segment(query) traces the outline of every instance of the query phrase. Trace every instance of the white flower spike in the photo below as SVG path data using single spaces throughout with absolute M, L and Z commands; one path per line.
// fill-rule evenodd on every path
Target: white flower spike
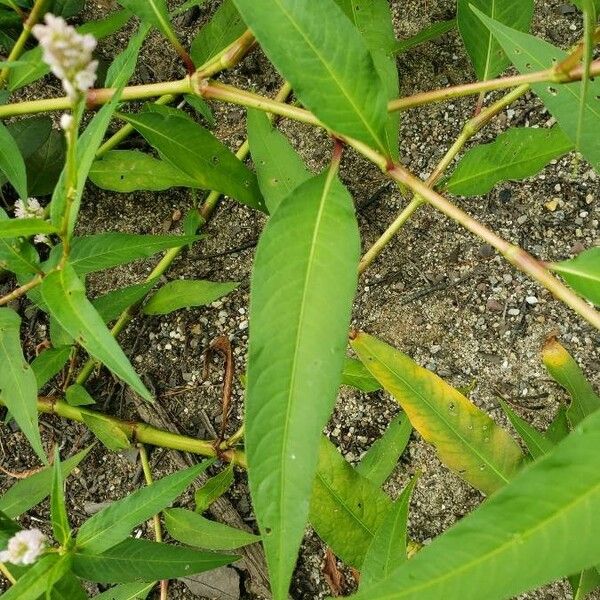
M 35 529 L 23 530 L 18 532 L 10 539 L 6 550 L 0 552 L 0 562 L 8 562 L 18 565 L 28 565 L 33 564 L 44 550 L 46 543 L 46 537 L 39 529 Z
M 39 42 L 43 52 L 43 60 L 48 64 L 55 75 L 61 79 L 64 90 L 71 99 L 75 100 L 93 86 L 96 78 L 97 61 L 92 59 L 92 53 L 96 46 L 96 39 L 90 34 L 81 35 L 71 26 L 67 24 L 63 18 L 47 13 L 44 18 L 46 25 L 37 24 L 33 27 L 32 32 Z
M 44 218 L 44 209 L 36 198 L 28 198 L 25 203 L 20 199 L 15 202 L 14 212 L 17 219 L 30 218 Z

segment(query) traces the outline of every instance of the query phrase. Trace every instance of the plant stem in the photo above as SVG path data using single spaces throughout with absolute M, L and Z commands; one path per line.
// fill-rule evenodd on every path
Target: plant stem
M 20 297 L 24 295 L 29 291 L 34 288 L 41 283 L 42 279 L 42 275 L 38 274 L 28 282 L 15 289 L 11 292 L 0 298 L 0 306 L 3 306 Z
M 388 105 L 388 111 L 402 111 L 427 104 L 444 101 L 465 96 L 478 94 L 482 92 L 505 89 L 527 84 L 546 82 L 565 83 L 580 80 L 584 74 L 581 66 L 576 66 L 566 74 L 558 72 L 554 69 L 549 69 L 529 74 L 515 76 L 476 82 L 424 92 L 391 101 Z M 600 74 L 600 60 L 595 60 L 590 66 L 590 75 Z
M 101 414 L 102 418 L 110 420 L 112 424 L 122 430 L 131 441 L 190 453 L 208 457 L 215 457 L 217 453 L 213 441 L 202 440 L 156 428 L 143 422 L 128 421 L 107 415 Z M 74 421 L 84 423 L 84 415 L 98 416 L 99 412 L 79 406 L 72 406 L 62 400 L 52 397 L 38 397 L 37 408 L 40 413 L 53 414 Z M 231 449 L 219 452 L 219 458 L 231 462 L 236 465 L 246 469 L 246 458 L 243 451 Z M 0 397 L 0 405 L 4 405 L 4 401 Z
M 77 155 L 76 157 L 78 132 L 81 113 L 78 106 L 74 106 L 72 113 L 72 122 L 66 133 L 67 148 L 65 173 L 66 171 L 65 192 L 65 203 L 61 227 L 59 234 L 63 244 L 63 250 L 59 268 L 63 268 L 68 258 L 70 251 L 70 231 L 71 211 L 75 197 L 77 193 Z
M 542 264 L 521 248 L 508 242 L 453 204 L 448 200 L 427 186 L 427 184 L 409 172 L 400 165 L 395 165 L 388 172 L 389 176 L 395 181 L 408 187 L 434 207 L 494 247 L 513 265 L 530 276 L 536 281 L 551 292 L 555 297 L 569 306 L 592 325 L 600 330 L 600 314 L 585 301 L 568 288 L 551 274 Z
M 180 80 L 125 87 L 120 98 L 121 101 L 146 99 L 169 94 L 192 93 L 190 76 Z M 5 118 L 25 114 L 66 110 L 71 107 L 71 101 L 67 96 L 58 98 L 43 99 L 4 105 L 0 106 L 0 118 Z M 86 107 L 90 109 L 109 102 L 118 90 L 114 88 L 89 89 L 86 99 Z
M 24 22 L 22 31 L 7 58 L 7 62 L 16 61 L 22 54 L 33 27 L 40 19 L 48 3 L 48 0 L 36 0 L 28 16 Z M 0 87 L 4 87 L 11 69 L 7 67 L 0 71 Z
M 445 171 L 468 141 L 505 108 L 527 92 L 530 86 L 526 83 L 507 94 L 502 98 L 488 107 L 482 110 L 465 124 L 461 133 L 454 143 L 437 165 L 426 181 L 426 185 L 431 188 L 435 186 Z M 379 238 L 364 255 L 359 264 L 359 274 L 363 273 L 379 255 L 388 243 L 414 213 L 425 201 L 416 194 L 411 201 Z
M 153 478 L 148 456 L 145 446 L 142 444 L 138 444 L 138 448 L 140 453 L 140 460 L 146 483 L 150 487 L 153 483 Z M 156 542 L 163 542 L 163 537 L 160 519 L 160 515 L 156 514 L 153 518 L 155 537 Z M 168 588 L 168 580 L 160 580 L 160 600 L 167 600 Z

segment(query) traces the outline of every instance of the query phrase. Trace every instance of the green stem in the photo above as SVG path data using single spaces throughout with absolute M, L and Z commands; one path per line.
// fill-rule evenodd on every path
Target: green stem
M 61 227 L 59 234 L 63 244 L 63 250 L 60 265 L 60 269 L 64 266 L 68 258 L 70 251 L 70 228 L 71 212 L 74 200 L 77 193 L 77 141 L 80 117 L 83 112 L 75 105 L 72 112 L 72 122 L 66 133 L 67 146 L 66 161 L 65 203 Z
M 34 277 L 28 282 L 15 289 L 11 292 L 0 298 L 0 306 L 4 306 L 14 300 L 15 300 L 24 295 L 29 291 L 34 288 L 41 283 L 43 275 L 39 274 Z
M 183 79 L 166 82 L 124 87 L 120 100 L 122 101 L 148 99 L 169 94 L 178 95 L 192 92 L 190 76 Z M 6 118 L 19 115 L 66 110 L 70 108 L 71 101 L 67 96 L 58 98 L 36 100 L 4 105 L 0 106 L 0 118 Z M 91 89 L 87 95 L 86 102 L 87 108 L 94 108 L 110 101 L 116 92 L 116 88 Z
M 32 28 L 40 19 L 48 3 L 48 0 L 36 0 L 28 16 L 23 25 L 23 28 L 7 59 L 8 62 L 15 61 L 20 57 L 31 34 Z M 1 70 L 0 73 L 0 88 L 5 86 L 10 70 L 8 67 Z
M 103 418 L 109 420 L 114 425 L 124 432 L 128 439 L 132 441 L 149 445 L 187 452 L 208 457 L 216 457 L 217 453 L 214 447 L 214 442 L 207 440 L 201 440 L 191 437 L 156 428 L 143 422 L 127 421 L 103 414 Z M 40 397 L 37 402 L 37 410 L 42 413 L 53 414 L 74 421 L 84 423 L 84 415 L 98 416 L 99 412 L 79 406 L 72 406 L 65 402 L 56 398 Z M 230 449 L 219 453 L 219 457 L 241 467 L 246 468 L 246 458 L 244 453 L 239 450 Z M 0 405 L 5 404 L 0 397 Z
M 445 171 L 468 141 L 505 108 L 515 101 L 529 90 L 530 85 L 524 84 L 513 90 L 471 119 L 465 124 L 461 133 L 451 147 L 446 153 L 425 183 L 431 188 L 435 186 Z M 385 247 L 407 221 L 425 201 L 417 194 L 388 228 L 365 254 L 359 264 L 359 274 L 363 273 L 379 255 Z

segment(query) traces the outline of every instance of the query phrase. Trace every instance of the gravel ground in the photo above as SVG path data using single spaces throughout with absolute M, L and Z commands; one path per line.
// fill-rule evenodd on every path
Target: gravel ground
M 600 385 L 600 335 L 528 279 L 513 269 L 489 247 L 432 209 L 422 208 L 360 280 L 352 324 L 390 342 L 455 386 L 474 385 L 470 398 L 499 422 L 508 425 L 496 401 L 499 394 L 511 400 L 523 417 L 543 430 L 566 397 L 543 369 L 538 355 L 546 336 L 556 332 L 596 385 Z M 265 219 L 241 206 L 226 200 L 206 228 L 206 238 L 176 260 L 166 278 L 199 278 L 240 281 L 239 289 L 208 308 L 180 311 L 169 316 L 136 318 L 121 339 L 124 348 L 181 433 L 208 438 L 220 419 L 220 369 L 215 368 L 203 379 L 203 352 L 213 338 L 226 333 L 233 344 L 237 375 L 243 373 L 247 343 L 248 286 L 254 248 Z M 504 237 L 545 260 L 562 259 L 599 243 L 600 183 L 588 164 L 569 154 L 526 182 L 500 184 L 488 196 L 455 201 Z M 384 489 L 394 498 L 418 468 L 422 473 L 411 503 L 410 536 L 425 544 L 479 504 L 483 497 L 442 466 L 432 449 L 416 433 Z M 180 229 L 178 218 L 193 202 L 185 189 L 159 193 L 108 194 L 90 185 L 86 192 L 78 233 L 109 231 L 156 233 Z M 408 111 L 402 118 L 402 160 L 411 170 L 425 178 L 474 112 L 474 98 Z M 142 483 L 133 453 L 114 454 L 97 447 L 68 483 L 69 507 L 75 526 L 101 503 L 123 497 Z M 352 464 L 357 462 L 399 409 L 386 393 L 365 394 L 343 388 L 327 432 Z M 456 32 L 403 54 L 398 61 L 403 95 L 475 79 Z M 349 152 L 342 164 L 342 177 L 355 198 L 365 250 L 407 202 L 376 169 Z M 566 48 L 581 36 L 580 18 L 559 0 L 537 1 L 534 30 L 552 42 Z M 323 574 L 324 545 L 308 531 L 292 590 L 293 599 L 318 599 L 330 593 Z M 455 15 L 455 2 L 448 0 L 392 0 L 397 36 L 408 37 L 431 22 Z M 548 125 L 551 119 L 534 95 L 525 95 L 472 142 L 490 141 L 507 126 Z M 282 81 L 257 50 L 223 79 L 273 96 Z M 130 392 L 104 372 L 91 379 L 89 388 L 101 409 L 128 418 L 139 418 Z M 284 120 L 280 126 L 315 171 L 327 162 L 329 143 L 324 134 Z M 182 74 L 157 34 L 146 43 L 138 81 L 168 79 Z M 16 472 L 36 464 L 20 432 L 0 424 L 0 465 Z M 155 263 L 151 259 L 88 278 L 91 296 L 141 280 Z M 45 416 L 41 420 L 47 444 L 60 443 L 69 454 L 92 440 L 83 427 Z M 245 137 L 244 112 L 236 107 L 214 106 L 218 135 L 233 148 Z M 24 303 L 28 353 L 48 335 L 45 320 Z M 254 525 L 244 474 L 239 472 L 229 498 L 247 524 Z M 535 599 L 571 599 L 569 585 L 560 582 L 521 597 Z M 209 1 L 196 20 L 182 19 L 177 24 L 182 37 L 189 39 L 218 3 Z M 156 450 L 151 459 L 157 478 L 175 469 L 171 454 Z M 44 502 L 23 518 L 47 529 L 48 505 Z M 235 385 L 231 431 L 239 425 L 242 408 L 242 385 Z M 99 48 L 107 59 L 129 39 L 126 31 Z M 171 586 L 171 598 L 202 598 L 180 582 Z M 111 2 L 88 2 L 87 13 L 95 18 L 105 13 Z M 32 96 L 57 93 L 57 85 L 50 79 L 30 92 Z M 0 473 L 0 491 L 13 481 Z M 555 211 L 545 205 L 556 199 Z

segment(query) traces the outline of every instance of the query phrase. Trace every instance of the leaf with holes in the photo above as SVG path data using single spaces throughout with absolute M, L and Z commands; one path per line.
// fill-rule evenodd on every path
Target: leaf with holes
M 442 462 L 471 484 L 486 494 L 490 494 L 506 484 L 521 467 L 524 456 L 516 443 L 509 434 L 459 392 L 434 374 L 416 363 L 406 355 L 372 336 L 359 331 L 351 341 L 352 347 L 369 370 L 396 399 L 408 416 L 414 428 L 430 443 L 434 445 Z
M 600 80 L 596 78 L 588 84 L 589 94 L 584 106 L 581 135 L 577 136 L 580 129 L 580 108 L 581 84 L 577 82 L 567 84 L 539 83 L 532 83 L 531 87 L 544 103 L 548 110 L 556 119 L 561 128 L 596 171 L 600 171 L 600 144 L 598 144 L 597 125 L 600 115 Z M 480 18 L 493 34 L 504 49 L 510 59 L 521 73 L 526 74 L 551 68 L 556 61 L 561 61 L 566 58 L 567 53 L 543 40 L 508 27 L 476 11 Z
M 301 184 L 279 207 L 264 229 L 258 245 L 251 284 L 250 331 L 246 410 L 246 449 L 248 456 L 250 489 L 269 565 L 274 599 L 285 598 L 307 518 L 312 484 L 318 457 L 318 442 L 323 428 L 332 411 L 341 378 L 352 302 L 356 287 L 359 252 L 359 238 L 352 198 L 332 172 L 325 172 Z
M 265 207 L 255 176 L 237 157 L 208 131 L 181 111 L 164 106 L 154 105 L 142 113 L 127 115 L 126 120 L 138 130 L 159 153 L 161 157 L 194 181 L 196 186 L 205 189 L 214 189 L 256 209 L 264 211 Z
M 262 48 L 278 70 L 292 85 L 301 102 L 330 128 L 340 133 L 357 139 L 387 154 L 385 128 L 388 118 L 386 102 L 387 92 L 377 72 L 370 52 L 365 42 L 333 0 L 269 0 L 258 3 L 253 0 L 234 0 L 238 10 L 257 38 Z
M 138 190 L 150 190 L 157 191 L 169 189 L 175 187 L 186 187 L 193 188 L 197 186 L 196 181 L 168 162 L 157 159 L 148 154 L 135 150 L 114 150 L 106 153 L 102 158 L 95 161 L 91 167 L 89 175 L 90 181 L 100 188 L 125 193 Z
M 498 76 L 511 62 L 490 31 L 480 20 L 476 14 L 480 11 L 499 22 L 521 31 L 529 30 L 533 12 L 533 0 L 458 0 L 457 13 L 457 20 L 458 28 L 479 80 L 486 80 Z
M 249 145 L 257 174 L 258 182 L 270 215 L 274 213 L 282 201 L 292 193 L 295 188 L 312 176 L 307 169 L 304 163 L 284 135 L 272 126 L 267 116 L 261 111 L 249 109 L 247 119 L 247 128 Z

